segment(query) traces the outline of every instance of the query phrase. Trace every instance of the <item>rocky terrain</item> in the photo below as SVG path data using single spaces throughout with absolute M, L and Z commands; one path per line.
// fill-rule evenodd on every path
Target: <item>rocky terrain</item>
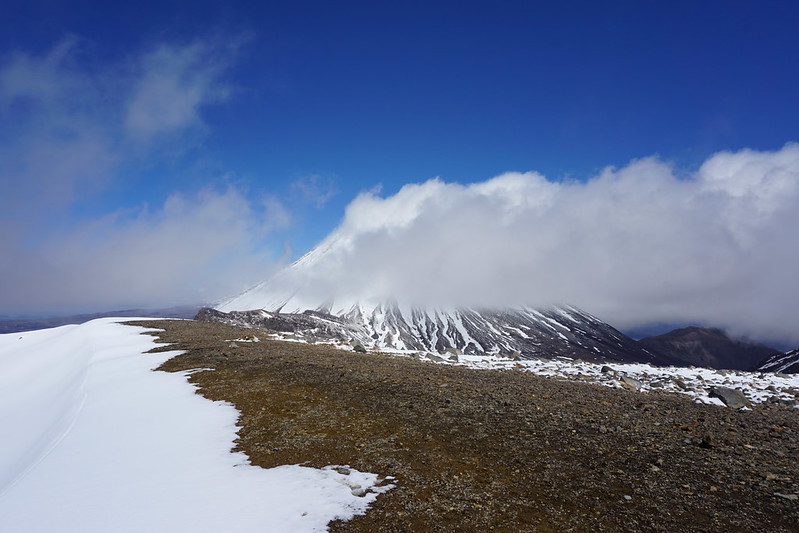
M 511 370 L 579 382 L 592 383 L 615 388 L 627 388 L 646 393 L 651 391 L 672 392 L 689 396 L 693 402 L 741 407 L 764 402 L 782 405 L 799 407 L 799 377 L 779 372 L 747 371 L 690 367 L 670 367 L 656 366 L 646 363 L 598 363 L 565 357 L 547 358 L 543 357 L 523 358 L 519 353 L 510 356 L 477 354 L 465 354 L 451 349 L 441 354 L 400 350 L 378 352 L 403 357 L 408 357 L 441 365 L 461 366 L 472 369 Z M 304 331 L 294 333 L 261 331 L 249 340 L 238 339 L 238 342 L 259 342 L 261 338 L 303 343 L 310 343 Z M 340 350 L 352 350 L 367 353 L 366 349 L 357 341 L 317 340 L 316 343 L 327 344 Z
M 512 368 L 477 370 L 457 365 L 432 364 L 412 357 L 338 349 L 331 346 L 267 340 L 254 341 L 259 331 L 221 324 L 189 321 L 147 321 L 139 325 L 161 328 L 160 340 L 186 352 L 162 365 L 165 371 L 195 370 L 188 377 L 208 399 L 232 402 L 241 412 L 238 448 L 247 453 L 253 463 L 267 468 L 283 464 L 344 465 L 393 477 L 394 488 L 379 497 L 367 514 L 345 523 L 330 524 L 333 531 L 798 531 L 799 525 L 799 408 L 761 402 L 743 410 L 697 403 L 688 396 L 655 390 L 640 392 L 631 386 L 614 388 L 521 372 Z

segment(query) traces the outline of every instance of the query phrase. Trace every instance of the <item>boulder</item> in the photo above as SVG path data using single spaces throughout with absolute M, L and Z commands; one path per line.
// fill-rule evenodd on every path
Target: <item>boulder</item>
M 711 397 L 720 399 L 726 406 L 737 409 L 746 406 L 749 402 L 748 398 L 739 390 L 729 388 L 720 386 L 716 386 L 710 388 L 709 395 Z
M 683 380 L 675 377 L 673 377 L 672 380 L 674 384 L 682 390 L 689 390 L 690 388 Z
M 640 391 L 643 385 L 642 382 L 634 378 L 630 377 L 626 375 L 622 375 L 620 378 L 622 383 L 623 384 L 637 391 Z

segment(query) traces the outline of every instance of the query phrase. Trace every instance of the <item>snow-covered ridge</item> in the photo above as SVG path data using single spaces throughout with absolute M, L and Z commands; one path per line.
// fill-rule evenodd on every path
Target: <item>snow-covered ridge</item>
M 263 310 L 223 312 L 204 308 L 198 315 L 198 319 L 301 333 L 308 339 L 335 338 L 357 341 L 367 347 L 389 349 L 441 352 L 452 349 L 471 354 L 519 354 L 525 357 L 553 357 L 562 356 L 598 361 L 636 362 L 654 361 L 655 356 L 638 346 L 636 342 L 594 317 L 576 308 L 566 306 L 543 309 L 520 308 L 499 310 L 447 309 L 404 307 L 394 302 L 368 305 L 356 304 L 340 315 L 309 310 L 299 313 L 270 312 Z
M 334 466 L 321 469 L 290 465 L 267 469 L 251 466 L 244 453 L 230 453 L 236 436 L 238 412 L 229 404 L 205 400 L 186 380 L 186 374 L 150 371 L 179 352 L 144 353 L 157 345 L 151 336 L 140 334 L 145 330 L 115 323 L 122 319 L 98 319 L 84 324 L 30 332 L 0 335 L 0 462 L 0 522 L 2 531 L 118 532 L 323 531 L 329 521 L 362 514 L 379 493 L 389 489 L 391 485 L 376 486 L 377 475 Z
M 764 371 L 786 373 L 792 373 L 799 374 L 799 348 L 782 354 L 776 354 L 763 363 L 758 369 Z

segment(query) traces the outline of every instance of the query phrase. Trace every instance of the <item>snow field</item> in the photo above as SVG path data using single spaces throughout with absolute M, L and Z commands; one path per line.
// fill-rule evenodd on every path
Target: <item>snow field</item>
M 369 504 L 392 485 L 377 487 L 378 475 L 332 466 L 320 470 L 292 464 L 266 470 L 250 465 L 244 453 L 230 453 L 235 437 L 238 413 L 232 405 L 203 399 L 186 380 L 186 373 L 151 372 L 153 368 L 180 352 L 144 353 L 156 344 L 142 329 L 116 323 L 124 319 L 99 319 L 82 325 L 0 336 L 0 516 L 3 531 L 46 532 L 167 532 L 182 531 L 217 532 L 324 531 L 328 522 L 364 513 Z
M 640 392 L 648 392 L 658 390 L 684 394 L 701 403 L 723 405 L 720 399 L 709 396 L 710 388 L 718 386 L 741 390 L 752 403 L 760 403 L 776 397 L 782 400 L 799 400 L 799 375 L 780 376 L 773 373 L 750 372 L 689 367 L 657 367 L 647 364 L 624 364 L 614 363 L 600 364 L 582 361 L 563 359 L 544 360 L 540 359 L 515 361 L 500 357 L 459 355 L 457 364 L 473 368 L 511 369 L 531 372 L 540 375 L 579 381 L 593 382 L 610 387 L 623 387 L 622 375 L 640 381 Z

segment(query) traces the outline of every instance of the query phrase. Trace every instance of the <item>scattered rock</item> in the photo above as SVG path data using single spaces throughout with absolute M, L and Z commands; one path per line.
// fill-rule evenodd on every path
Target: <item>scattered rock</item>
M 780 397 L 776 395 L 773 395 L 766 399 L 767 403 L 779 405 L 792 406 L 796 405 L 796 400 L 792 399 L 785 399 Z
M 787 494 L 776 492 L 775 491 L 774 496 L 785 499 L 791 501 L 795 501 L 799 500 L 799 495 L 795 494 Z
M 686 383 L 682 380 L 678 378 L 672 378 L 673 383 L 678 387 L 683 390 L 688 390 L 690 389 Z
M 620 379 L 623 384 L 637 391 L 640 391 L 643 385 L 642 382 L 634 378 L 630 377 L 626 375 L 622 375 Z
M 702 439 L 698 444 L 699 447 L 707 449 L 710 449 L 718 446 L 718 445 L 710 435 L 705 435 Z
M 726 387 L 716 386 L 709 389 L 709 396 L 712 398 L 719 398 L 726 406 L 737 409 L 744 407 L 749 403 L 748 398 L 740 391 Z

